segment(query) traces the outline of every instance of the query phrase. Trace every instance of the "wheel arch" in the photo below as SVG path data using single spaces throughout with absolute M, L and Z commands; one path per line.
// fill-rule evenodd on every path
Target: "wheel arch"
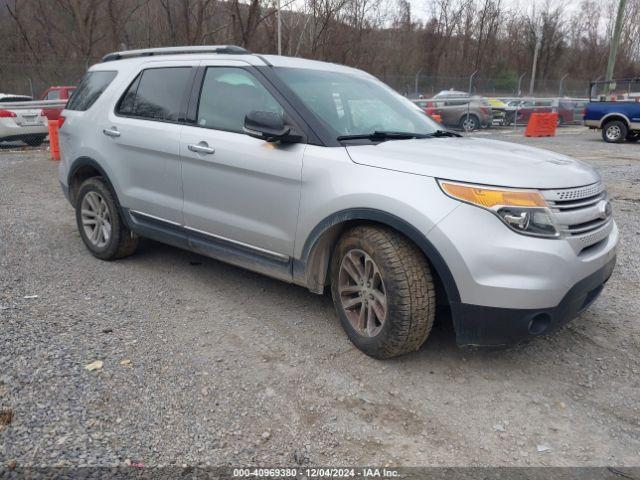
M 600 125 L 602 129 L 608 123 L 612 121 L 622 121 L 629 129 L 630 125 L 630 120 L 624 114 L 617 112 L 613 112 L 615 113 L 610 113 L 604 116 L 601 120 Z
M 89 157 L 78 157 L 71 165 L 67 178 L 67 184 L 69 187 L 69 197 L 71 204 L 75 206 L 76 199 L 76 195 L 81 185 L 86 179 L 97 176 L 103 177 L 119 206 L 119 204 L 116 192 L 109 176 L 101 165 L 96 161 Z
M 336 243 L 344 231 L 349 228 L 361 224 L 382 225 L 393 229 L 406 237 L 416 245 L 423 253 L 433 268 L 434 273 L 441 285 L 443 293 L 449 302 L 460 302 L 460 296 L 458 288 L 454 278 L 442 255 L 428 239 L 414 226 L 397 216 L 377 209 L 361 208 L 355 208 L 337 212 L 325 218 L 313 229 L 306 239 L 300 259 L 294 261 L 293 274 L 295 282 L 305 286 L 315 293 L 323 293 L 327 281 L 330 258 Z

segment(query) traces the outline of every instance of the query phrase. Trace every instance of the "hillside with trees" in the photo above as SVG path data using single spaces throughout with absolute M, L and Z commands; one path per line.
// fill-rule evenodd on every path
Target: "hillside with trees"
M 428 13 L 426 20 L 415 20 L 407 0 L 282 0 L 282 54 L 343 63 L 365 69 L 401 90 L 414 90 L 417 77 L 419 90 L 427 90 L 427 84 L 460 87 L 474 70 L 478 70 L 476 90 L 513 91 L 519 76 L 523 74 L 527 86 L 536 42 L 541 41 L 536 83 L 543 89 L 555 90 L 559 78 L 567 75 L 567 84 L 582 89 L 588 80 L 604 75 L 617 0 L 582 0 L 569 7 L 565 3 L 545 1 L 525 10 L 511 7 L 500 0 L 425 0 Z M 51 83 L 74 83 L 87 67 L 109 51 L 173 45 L 237 44 L 259 53 L 276 53 L 277 25 L 276 5 L 269 0 L 0 0 L 0 41 L 3 47 L 0 57 L 0 90 L 25 91 L 33 85 L 36 91 Z M 629 0 L 616 70 L 617 77 L 640 75 L 640 0 Z

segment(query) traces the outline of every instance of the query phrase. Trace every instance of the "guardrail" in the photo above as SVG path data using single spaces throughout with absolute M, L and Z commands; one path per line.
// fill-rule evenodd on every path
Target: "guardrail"
M 0 109 L 18 109 L 53 108 L 63 108 L 66 106 L 67 100 L 38 100 L 15 102 L 2 102 L 0 99 Z

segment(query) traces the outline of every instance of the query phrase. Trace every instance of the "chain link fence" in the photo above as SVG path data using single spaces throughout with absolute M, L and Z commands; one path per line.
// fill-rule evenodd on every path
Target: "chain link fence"
M 589 79 L 573 79 L 568 77 L 557 79 L 537 79 L 534 83 L 533 93 L 530 89 L 530 77 L 525 75 L 519 76 L 506 76 L 502 78 L 487 78 L 480 75 L 463 77 L 432 76 L 422 73 L 418 73 L 414 75 L 385 75 L 380 78 L 398 91 L 409 98 L 416 98 L 420 96 L 428 98 L 444 90 L 455 90 L 490 97 L 542 97 L 546 98 L 561 97 L 588 98 L 589 88 Z

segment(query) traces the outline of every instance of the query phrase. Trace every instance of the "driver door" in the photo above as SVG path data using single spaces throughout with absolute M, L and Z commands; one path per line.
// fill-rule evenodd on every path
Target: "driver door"
M 283 113 L 283 108 L 257 76 L 245 66 L 212 62 L 202 62 L 204 70 L 198 98 L 194 124 L 184 126 L 181 133 L 180 148 L 184 194 L 183 210 L 185 227 L 189 230 L 193 247 L 213 256 L 223 248 L 225 257 L 235 254 L 260 257 L 285 262 L 292 258 L 300 197 L 302 161 L 305 144 L 278 144 L 251 137 L 243 132 L 245 114 L 253 110 Z

